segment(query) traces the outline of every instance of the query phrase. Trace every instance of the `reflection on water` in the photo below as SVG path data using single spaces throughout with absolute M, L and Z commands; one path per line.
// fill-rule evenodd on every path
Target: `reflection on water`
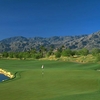
M 0 74 L 0 82 L 4 80 L 5 80 L 10 78 L 2 74 Z

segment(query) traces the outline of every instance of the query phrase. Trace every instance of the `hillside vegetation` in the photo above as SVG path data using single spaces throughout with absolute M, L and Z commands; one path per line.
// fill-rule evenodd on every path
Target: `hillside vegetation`
M 52 49 L 48 50 L 44 47 L 42 45 L 41 48 L 39 50 L 33 49 L 29 50 L 31 51 L 17 52 L 5 52 L 1 53 L 0 58 L 3 59 L 13 59 L 28 60 L 36 60 L 34 59 L 43 60 L 58 60 L 72 62 L 86 63 L 91 62 L 99 62 L 100 60 L 100 49 L 95 48 L 93 49 L 92 49 L 91 53 L 88 49 L 84 48 L 83 48 L 79 50 L 72 50 L 68 48 L 66 50 L 65 47 L 59 48 L 55 50 L 56 49 Z

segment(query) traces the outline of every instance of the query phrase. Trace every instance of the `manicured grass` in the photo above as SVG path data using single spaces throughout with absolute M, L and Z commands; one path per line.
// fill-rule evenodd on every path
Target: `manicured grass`
M 90 63 L 84 64 L 68 62 L 60 61 L 51 61 L 27 60 L 0 60 L 0 68 L 2 68 L 12 72 L 13 73 L 17 72 L 16 74 L 16 78 L 11 80 L 0 83 L 0 99 L 3 100 L 95 100 L 93 99 L 98 100 L 100 99 L 100 72 L 95 70 L 100 68 L 100 65 L 97 63 Z M 44 65 L 44 74 L 42 77 L 42 71 L 41 66 Z

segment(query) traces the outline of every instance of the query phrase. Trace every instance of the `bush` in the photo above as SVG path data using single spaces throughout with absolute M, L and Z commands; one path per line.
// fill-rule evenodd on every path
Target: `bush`
M 100 52 L 97 56 L 96 54 L 96 61 L 100 61 Z
M 55 54 L 56 59 L 57 58 L 60 58 L 61 56 L 61 54 L 58 50 Z

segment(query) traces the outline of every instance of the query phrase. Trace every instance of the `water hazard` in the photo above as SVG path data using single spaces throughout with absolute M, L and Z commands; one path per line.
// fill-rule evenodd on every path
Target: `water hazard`
M 4 81 L 5 80 L 9 79 L 10 78 L 2 74 L 0 74 L 0 82 Z

